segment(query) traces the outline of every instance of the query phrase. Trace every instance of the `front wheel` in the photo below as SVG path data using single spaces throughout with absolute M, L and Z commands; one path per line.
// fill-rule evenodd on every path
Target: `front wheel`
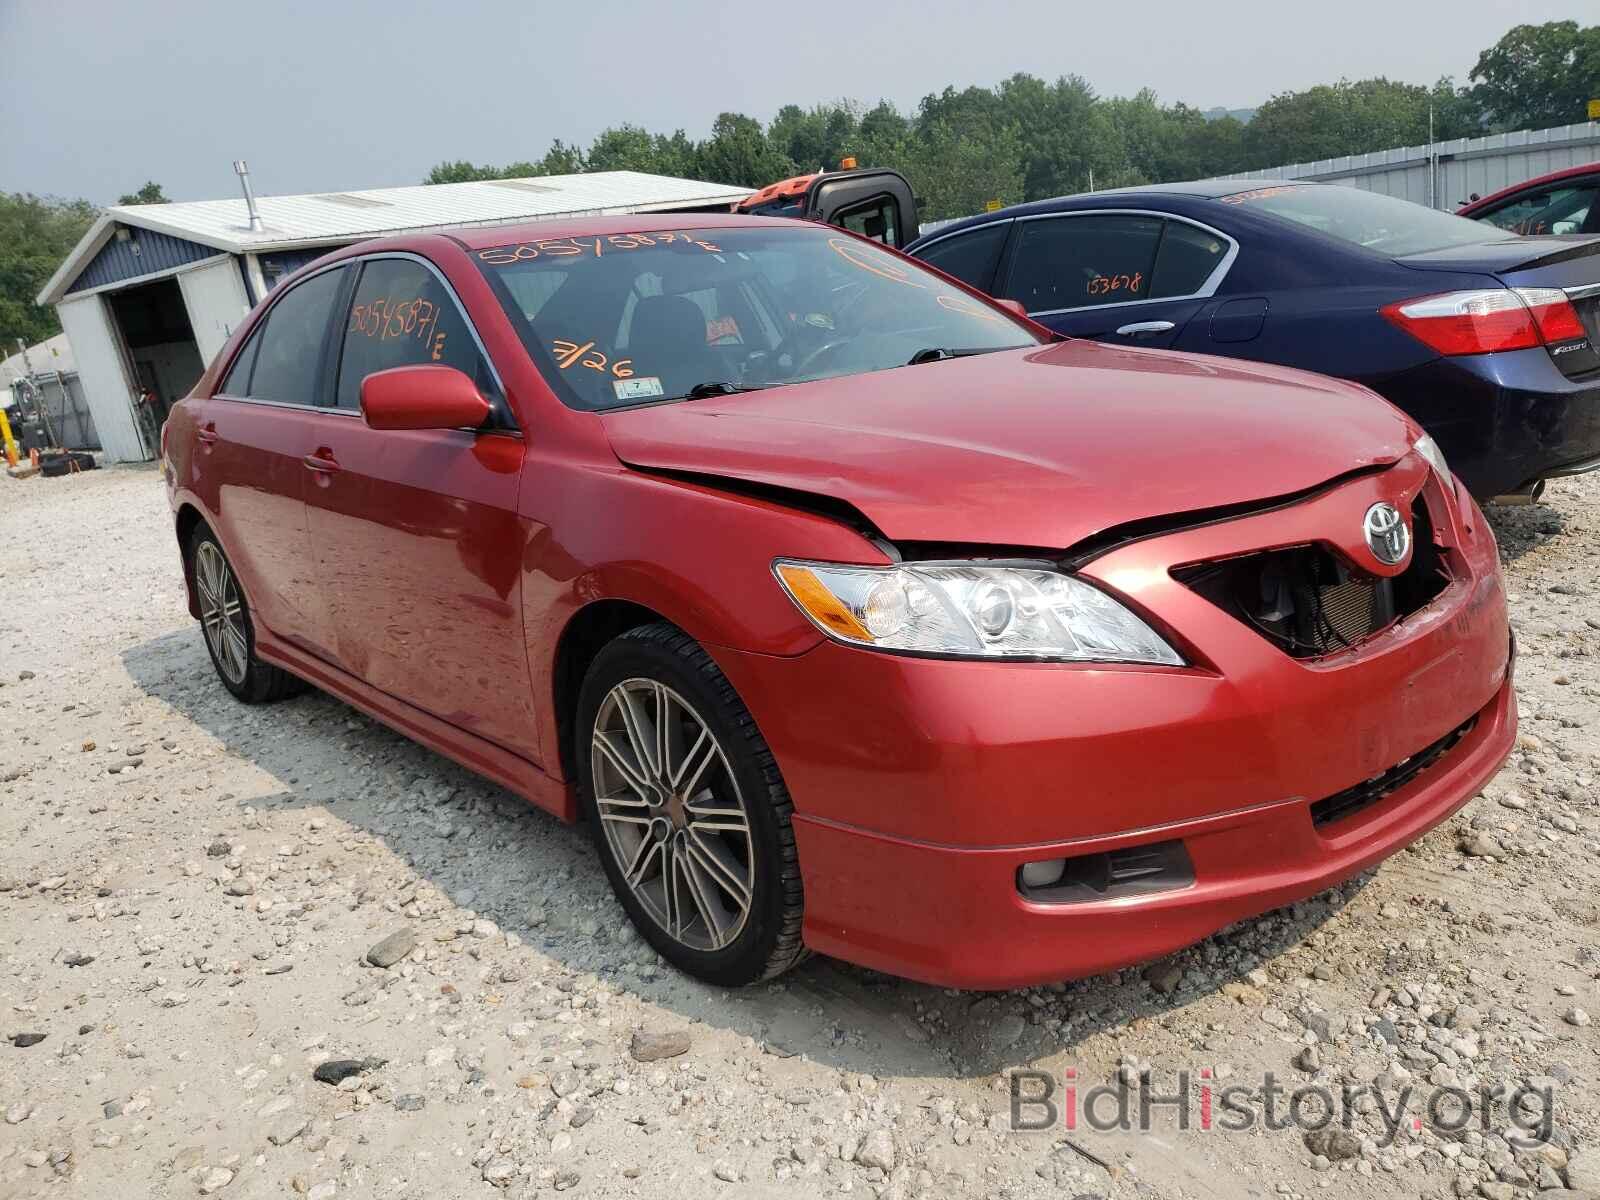
M 718 986 L 737 986 L 775 976 L 805 957 L 800 935 L 803 897 L 791 819 L 792 805 L 770 750 L 726 677 L 696 641 L 670 625 L 656 624 L 630 630 L 603 648 L 588 671 L 580 696 L 576 731 L 582 803 L 612 887 L 639 931 L 658 952 L 686 973 Z

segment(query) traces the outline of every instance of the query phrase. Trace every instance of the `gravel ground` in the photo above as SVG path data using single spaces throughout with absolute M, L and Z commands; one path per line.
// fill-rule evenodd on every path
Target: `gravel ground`
M 1373 873 L 1308 902 L 1240 925 L 1148 970 L 992 996 L 928 988 L 817 958 L 771 986 L 726 993 L 678 977 L 635 937 L 607 890 L 588 838 L 319 693 L 251 710 L 223 692 L 184 605 L 161 483 L 152 469 L 110 469 L 62 480 L 0 481 L 0 676 L 0 1113 L 0 1196 L 354 1196 L 434 1198 L 569 1191 L 578 1196 L 1197 1197 L 1553 1197 L 1600 1193 L 1600 977 L 1600 815 L 1595 784 L 1600 657 L 1600 479 L 1557 482 L 1542 506 L 1496 513 L 1519 641 L 1523 736 L 1510 764 L 1462 814 Z M 1209 1130 L 1158 1107 L 1152 1132 L 1009 1129 L 1011 1070 L 1070 1071 L 1082 1090 L 1118 1077 L 1165 1095 L 1229 1086 L 1362 1086 L 1350 1128 Z M 1548 1140 L 1514 1138 L 1504 1110 L 1453 1132 L 1382 1118 L 1405 1088 L 1529 1083 L 1555 1097 Z

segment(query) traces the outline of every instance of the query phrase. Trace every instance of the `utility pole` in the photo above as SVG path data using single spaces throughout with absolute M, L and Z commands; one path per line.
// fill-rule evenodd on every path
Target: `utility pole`
M 1428 204 L 1430 208 L 1438 209 L 1438 163 L 1437 146 L 1435 140 L 1434 105 L 1430 98 L 1428 113 L 1428 153 L 1429 173 Z

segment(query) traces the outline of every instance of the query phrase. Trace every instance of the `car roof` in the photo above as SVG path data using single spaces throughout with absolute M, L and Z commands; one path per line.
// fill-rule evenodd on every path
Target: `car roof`
M 1592 162 L 1555 171 L 1519 182 L 1464 205 L 1457 210 L 1458 214 L 1467 215 L 1509 196 L 1528 188 L 1534 187 L 1568 178 L 1592 174 L 1600 174 L 1600 162 Z
M 616 235 L 680 230 L 755 227 L 809 227 L 792 219 L 717 213 L 645 213 L 610 216 L 582 216 L 443 231 L 469 251 L 525 242 L 554 240 L 583 235 Z
M 1266 187 L 1304 186 L 1311 187 L 1330 186 L 1310 181 L 1286 180 L 1268 180 L 1215 179 L 1142 185 L 1054 197 L 1012 206 L 962 219 L 936 229 L 917 239 L 913 246 L 984 224 L 1015 218 L 1093 207 L 1114 207 L 1117 202 L 1133 202 L 1145 197 L 1153 201 L 1176 199 L 1216 199 Z

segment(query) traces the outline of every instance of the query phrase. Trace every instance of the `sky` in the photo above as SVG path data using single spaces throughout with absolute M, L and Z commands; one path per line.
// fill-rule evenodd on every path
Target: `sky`
M 498 163 L 541 157 L 554 137 L 585 146 L 602 128 L 627 122 L 704 137 L 719 111 L 740 111 L 767 121 L 782 104 L 887 98 L 909 113 L 923 95 L 949 86 L 991 85 L 1020 70 L 1045 78 L 1080 73 L 1103 95 L 1131 94 L 1144 87 L 1204 109 L 1253 107 L 1277 92 L 1370 75 L 1428 84 L 1445 74 L 1463 82 L 1479 54 L 1514 24 L 1571 18 L 1592 23 L 1594 0 L 1347 0 L 1316 6 L 1285 0 L 1078 2 L 1074 0 L 920 0 L 915 5 L 681 1 L 668 5 L 589 0 L 431 0 L 0 0 L 0 189 L 87 198 L 102 205 L 154 178 L 173 200 L 235 196 L 232 160 L 245 157 L 260 195 L 415 184 L 442 159 Z

